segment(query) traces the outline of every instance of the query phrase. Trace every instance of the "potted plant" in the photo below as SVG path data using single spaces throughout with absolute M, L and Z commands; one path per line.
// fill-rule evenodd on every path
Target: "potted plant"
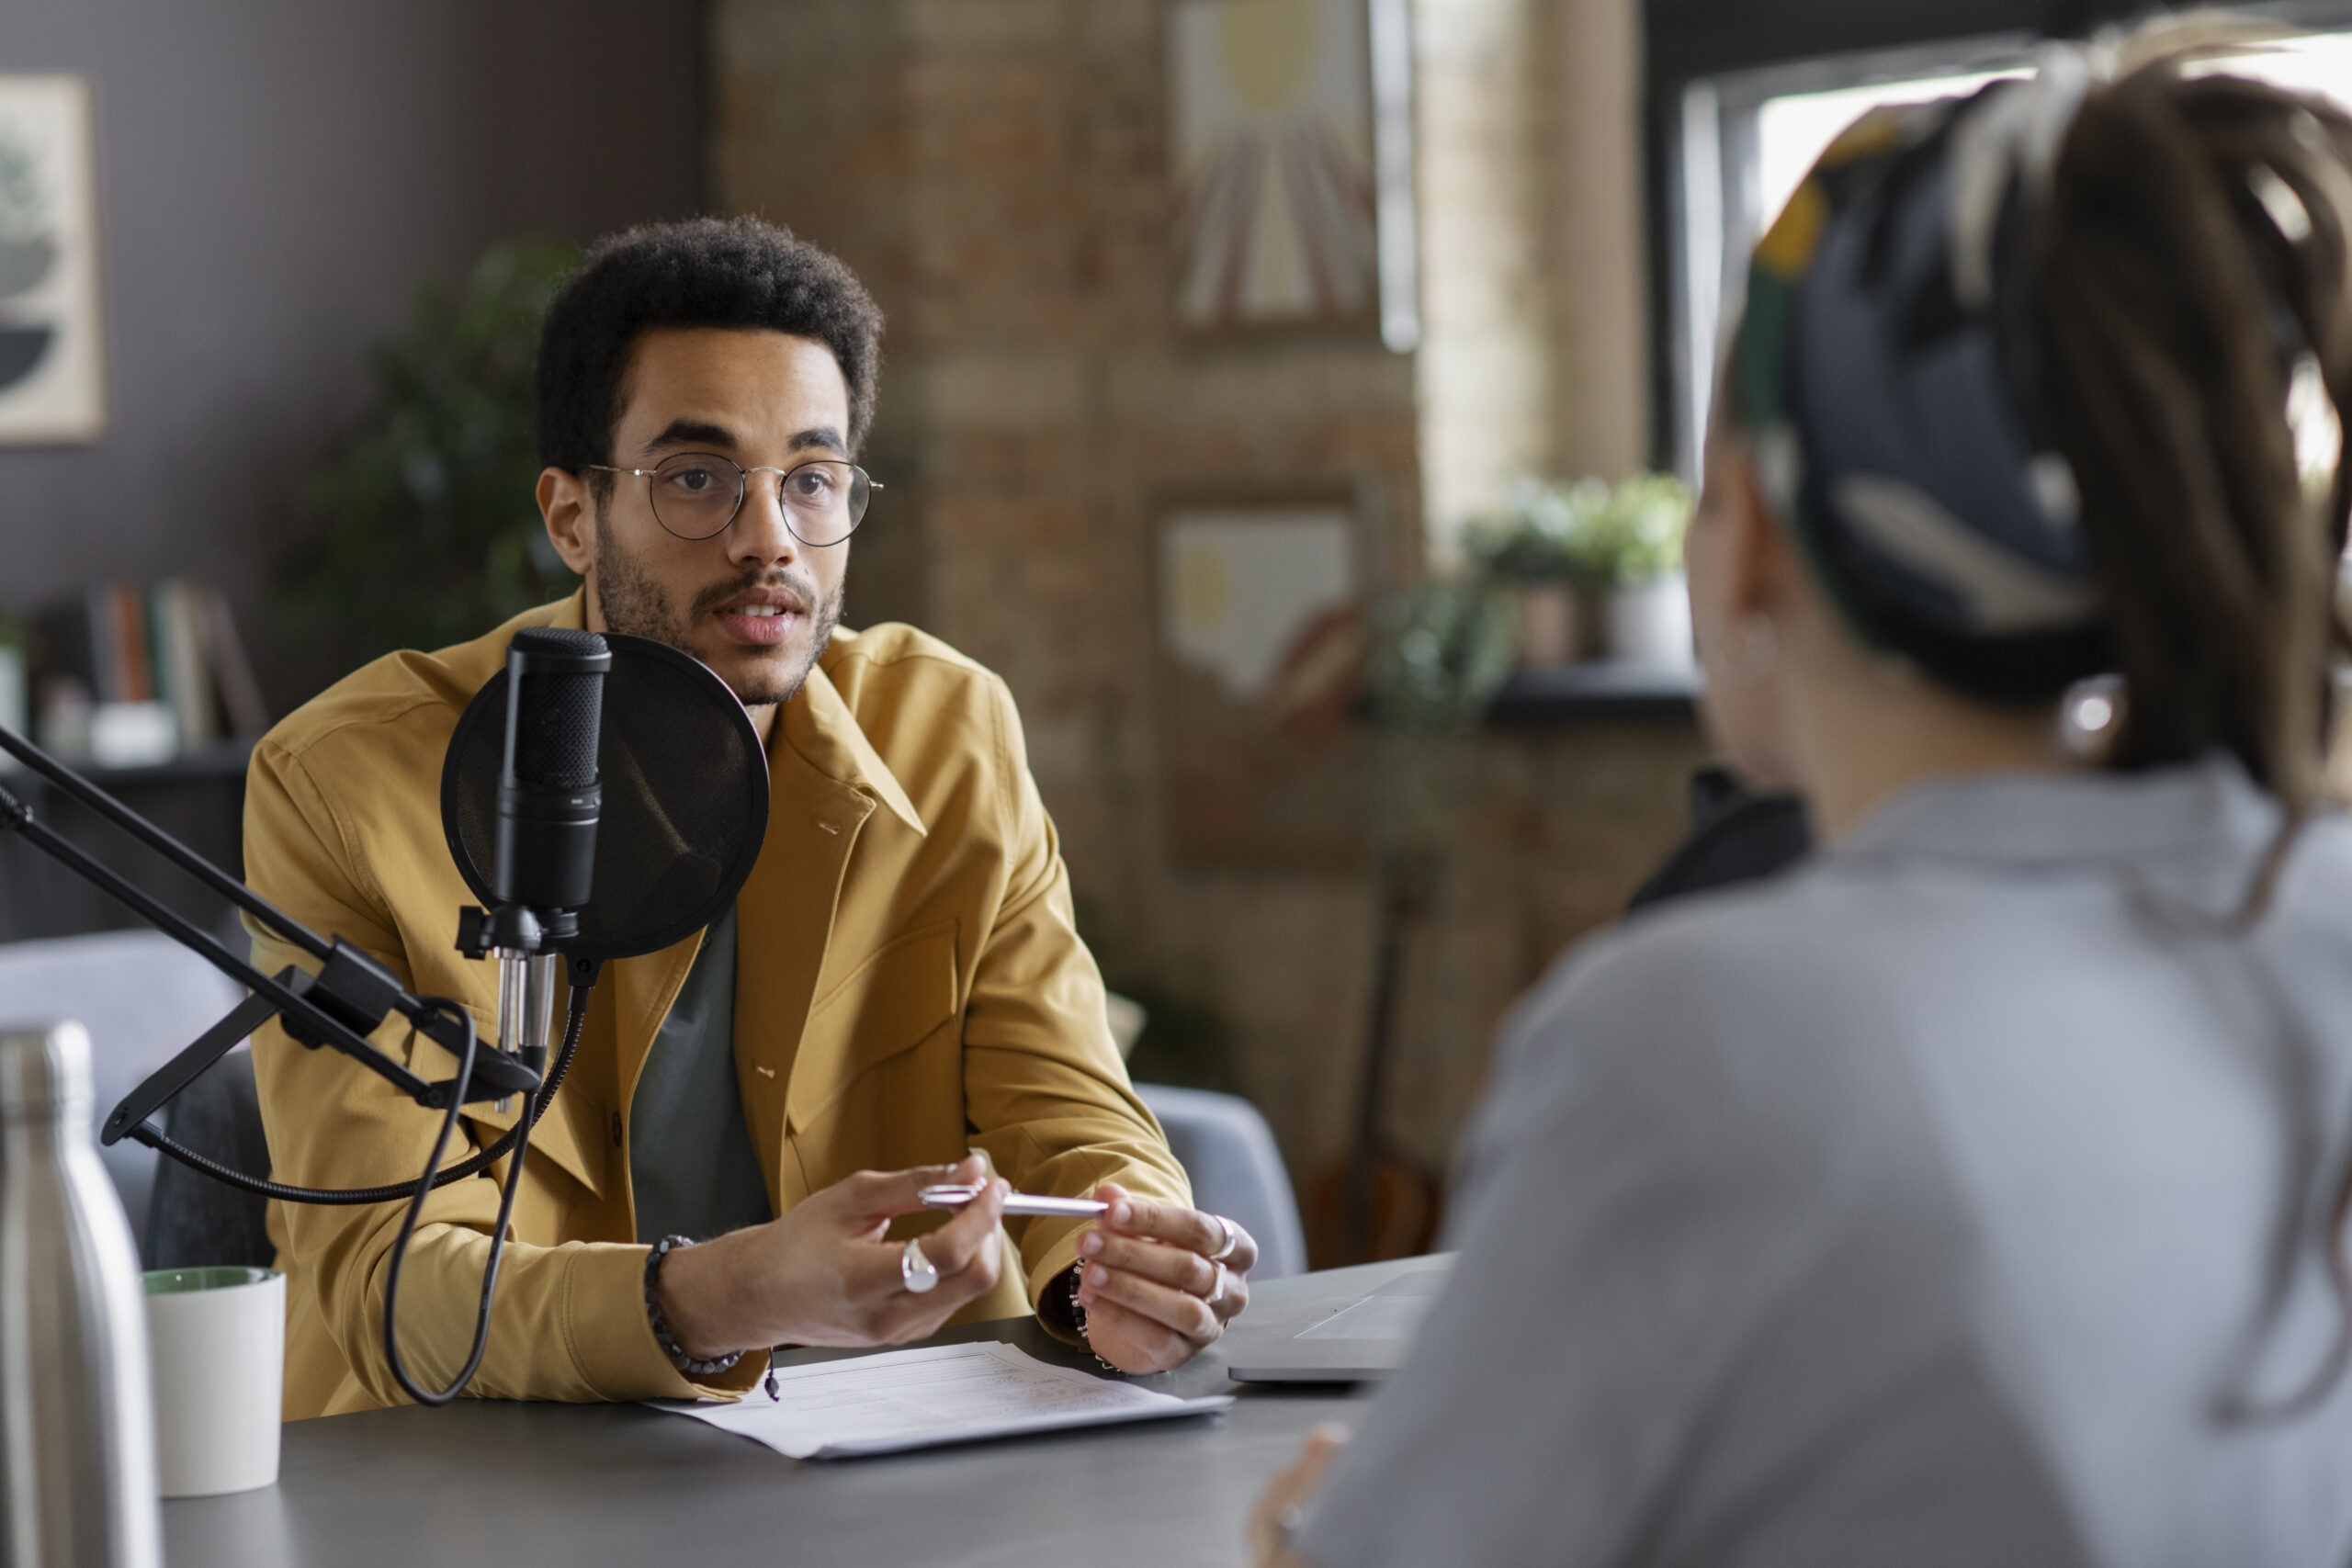
M 1606 649 L 1611 659 L 1647 666 L 1688 669 L 1694 661 L 1687 591 L 1681 568 L 1683 537 L 1694 505 L 1690 488 L 1674 476 L 1645 472 L 1621 482 L 1590 514 L 1591 535 L 1583 554 L 1607 589 L 1603 615 Z
M 1571 663 L 1585 656 L 1592 640 L 1593 619 L 1588 606 L 1594 565 L 1588 558 L 1595 536 L 1594 515 L 1608 502 L 1608 489 L 1594 479 L 1566 487 L 1528 479 L 1514 482 L 1502 512 L 1472 520 L 1464 528 L 1464 551 L 1484 577 L 1507 591 L 1517 664 L 1523 668 L 1547 668 Z
M 540 467 L 535 437 L 534 367 L 541 318 L 579 252 L 560 242 L 523 239 L 492 244 L 459 287 L 429 281 L 416 290 L 404 329 L 377 344 L 371 355 L 377 391 L 372 405 L 302 491 L 300 530 L 278 562 L 275 597 L 281 638 L 308 665 L 300 677 L 326 679 L 395 648 L 432 649 L 456 641 L 571 589 L 574 582 L 546 537 L 532 495 Z

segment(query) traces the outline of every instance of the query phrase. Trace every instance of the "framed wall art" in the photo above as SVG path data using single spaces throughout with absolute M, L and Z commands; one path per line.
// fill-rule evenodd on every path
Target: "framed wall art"
M 1190 333 L 1258 333 L 1375 327 L 1389 346 L 1403 352 L 1419 341 L 1412 265 L 1408 0 L 1167 0 L 1170 137 L 1178 198 L 1176 316 Z
M 1167 498 L 1156 508 L 1153 535 L 1161 784 L 1172 859 L 1189 866 L 1344 873 L 1362 864 L 1365 841 L 1365 739 L 1354 717 L 1362 694 L 1369 641 L 1366 599 L 1375 576 L 1364 507 L 1349 488 Z
M 105 416 L 91 92 L 86 77 L 65 73 L 0 74 L 0 444 L 49 444 L 92 441 L 103 432 Z

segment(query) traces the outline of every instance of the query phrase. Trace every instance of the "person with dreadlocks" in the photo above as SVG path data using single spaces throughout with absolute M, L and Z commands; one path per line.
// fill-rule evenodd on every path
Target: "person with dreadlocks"
M 2031 79 L 1863 118 L 1830 149 L 1757 249 L 1687 558 L 1713 736 L 1748 781 L 1802 795 L 1822 848 L 1781 878 L 1648 908 L 1566 958 L 1506 1025 L 1493 1086 L 1467 1137 L 1451 1240 L 1461 1255 L 1419 1340 L 1351 1443 L 1325 1433 L 1266 1495 L 1251 1528 L 1261 1563 L 1375 1564 L 2340 1564 L 2352 1550 L 2352 1294 L 2344 1236 L 2352 1139 L 2352 823 L 2320 801 L 2347 495 L 2339 416 L 2352 399 L 2352 119 L 2323 103 L 2238 78 L 2178 30 L 2049 51 Z

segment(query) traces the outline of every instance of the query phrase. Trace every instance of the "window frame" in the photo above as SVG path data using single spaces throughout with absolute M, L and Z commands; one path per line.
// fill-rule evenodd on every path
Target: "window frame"
M 1736 305 L 1758 221 L 1747 219 L 1738 183 L 1752 166 L 1758 112 L 1772 97 L 1939 75 L 2012 69 L 2027 63 L 2056 6 L 2039 0 L 1646 0 L 1645 139 L 1653 333 L 1653 449 L 1657 462 L 1696 480 L 1723 319 Z M 2317 30 L 2352 32 L 2352 0 L 2259 0 L 2225 8 Z M 1703 278 L 1694 258 L 1711 252 L 1722 258 L 1719 276 Z M 2075 0 L 2065 10 L 2103 16 L 2111 0 Z

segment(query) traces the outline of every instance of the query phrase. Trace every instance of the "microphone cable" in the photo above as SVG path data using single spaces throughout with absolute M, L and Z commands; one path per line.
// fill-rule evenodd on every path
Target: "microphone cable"
M 498 1141 L 445 1170 L 440 1167 L 463 1110 L 462 1087 L 469 1082 L 480 1037 L 470 1013 L 459 1003 L 447 997 L 421 996 L 418 999 L 450 1017 L 464 1028 L 464 1041 L 448 1107 L 424 1171 L 417 1180 L 372 1188 L 343 1190 L 302 1188 L 252 1177 L 192 1150 L 142 1122 L 130 1135 L 209 1177 L 240 1190 L 278 1201 L 324 1206 L 359 1206 L 407 1198 L 410 1202 L 388 1258 L 381 1341 L 390 1369 L 401 1390 L 418 1404 L 437 1407 L 452 1403 L 473 1378 L 485 1354 L 492 1311 L 513 1208 L 518 1193 L 531 1135 L 564 1081 L 584 1029 L 593 979 L 571 986 L 563 1039 L 544 1084 L 526 1097 L 526 1111 Z M 492 1231 L 469 1359 L 457 1378 L 444 1390 L 425 1390 L 409 1372 L 398 1348 L 396 1332 L 397 1296 L 405 1256 L 430 1191 L 478 1174 L 511 1149 L 514 1153 Z
M 494 1290 L 503 1258 L 505 1233 L 527 1154 L 529 1117 L 517 1117 L 517 1128 L 522 1130 L 491 1236 L 474 1334 L 466 1365 L 452 1383 L 438 1391 L 426 1391 L 408 1372 L 398 1348 L 396 1328 L 397 1295 L 405 1256 L 428 1196 L 440 1183 L 435 1179 L 464 1108 L 463 1088 L 469 1080 L 479 1039 L 470 1013 L 449 998 L 422 996 L 418 999 L 462 1022 L 465 1035 L 451 1100 L 424 1173 L 419 1179 L 389 1255 L 382 1316 L 382 1346 L 391 1372 L 402 1391 L 422 1405 L 441 1406 L 452 1402 L 472 1378 L 484 1356 Z
M 266 1198 L 316 1206 L 361 1206 L 409 1198 L 417 1187 L 411 1181 L 358 1189 L 320 1189 L 289 1185 L 250 1176 L 177 1142 L 143 1121 L 125 1134 L 221 1183 Z M 526 1137 L 526 1122 L 536 1127 L 567 1074 L 584 1025 L 587 998 L 594 984 L 571 986 L 565 1034 L 554 1063 L 541 1089 L 530 1096 L 530 1111 L 492 1145 L 431 1179 L 434 1189 L 480 1173 Z M 438 1007 L 448 998 L 419 998 Z M 469 1013 L 463 1020 L 470 1032 L 473 1024 Z

